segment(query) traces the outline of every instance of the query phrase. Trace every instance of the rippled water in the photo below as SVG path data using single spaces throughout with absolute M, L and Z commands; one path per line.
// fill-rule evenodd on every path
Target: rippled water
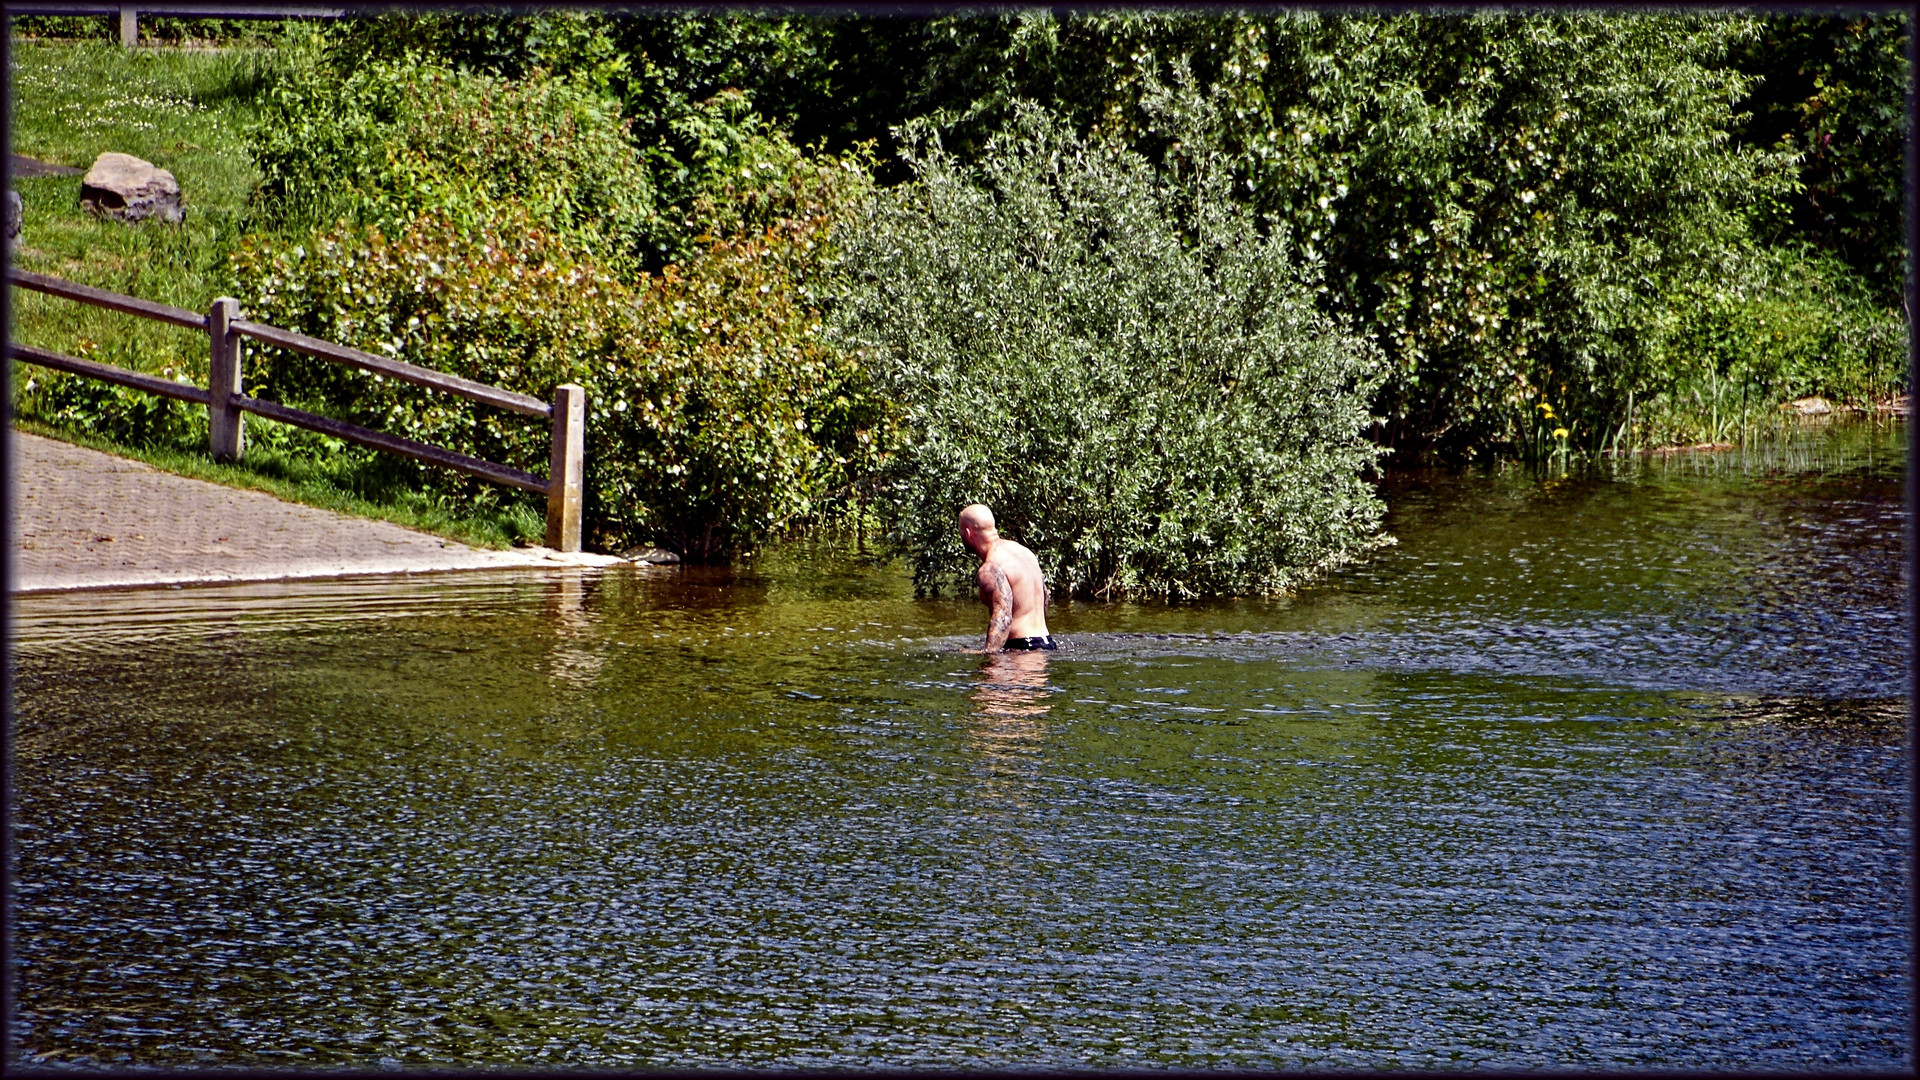
M 1851 425 L 1761 453 L 1657 459 L 1570 478 L 1506 472 L 1399 479 L 1388 493 L 1399 546 L 1291 599 L 1180 607 L 1063 604 L 1051 619 L 1067 645 L 1055 655 L 969 656 L 984 615 L 961 601 L 914 601 L 903 576 L 822 547 L 781 551 L 742 573 L 652 568 L 556 576 L 499 574 L 18 598 L 13 602 L 16 1042 L 24 1059 L 113 1063 L 1534 1065 L 1910 1066 L 1907 706 L 1901 503 L 1904 428 Z

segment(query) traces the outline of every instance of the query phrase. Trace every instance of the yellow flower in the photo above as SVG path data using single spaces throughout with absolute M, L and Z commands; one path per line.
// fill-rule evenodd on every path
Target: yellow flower
M 1552 433 L 1555 438 L 1567 438 L 1569 434 L 1569 430 L 1563 427 L 1561 428 L 1556 428 Z
M 1535 407 L 1543 411 L 1543 419 L 1556 419 L 1555 414 L 1550 404 L 1542 403 Z

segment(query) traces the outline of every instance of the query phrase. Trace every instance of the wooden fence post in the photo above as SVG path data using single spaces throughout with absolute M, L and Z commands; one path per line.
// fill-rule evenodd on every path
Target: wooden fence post
M 133 5 L 123 3 L 119 9 L 119 34 L 120 44 L 124 47 L 134 47 L 138 42 L 137 19 L 137 11 Z
M 228 296 L 215 299 L 209 313 L 207 323 L 210 341 L 209 404 L 209 432 L 210 452 L 217 460 L 240 461 L 244 451 L 244 432 L 242 424 L 242 411 L 233 405 L 232 398 L 242 392 L 241 354 L 242 336 L 231 329 L 231 323 L 241 316 L 238 301 Z
M 546 546 L 562 552 L 579 552 L 581 544 L 581 511 L 583 491 L 584 430 L 586 415 L 586 393 L 580 385 L 563 384 L 556 388 L 552 416 L 552 455 L 549 477 Z

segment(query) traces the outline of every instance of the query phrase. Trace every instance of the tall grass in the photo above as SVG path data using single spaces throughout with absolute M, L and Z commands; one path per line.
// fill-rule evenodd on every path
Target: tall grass
M 1775 413 L 1746 431 L 1735 447 L 1708 451 L 1680 448 L 1654 453 L 1626 455 L 1592 464 L 1612 476 L 1663 475 L 1707 477 L 1825 474 L 1850 472 L 1905 458 L 1904 446 L 1898 435 L 1906 421 L 1884 413 L 1823 417 L 1786 416 Z
M 1666 376 L 1638 410 L 1627 443 L 1635 446 L 1749 442 L 1777 423 L 1783 403 L 1816 395 L 1838 407 L 1869 408 L 1907 390 L 1907 321 L 1901 311 L 1881 305 L 1858 275 L 1830 255 L 1806 247 L 1780 246 L 1759 251 L 1742 265 L 1728 268 L 1729 282 L 1706 284 L 1674 305 L 1680 314 L 1667 345 Z

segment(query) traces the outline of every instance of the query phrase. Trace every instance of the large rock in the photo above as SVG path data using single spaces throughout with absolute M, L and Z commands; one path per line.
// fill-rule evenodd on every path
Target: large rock
M 82 179 L 80 198 L 82 207 L 96 216 L 131 222 L 151 218 L 178 224 L 184 217 L 178 184 L 171 173 L 130 155 L 108 152 L 100 154 Z

